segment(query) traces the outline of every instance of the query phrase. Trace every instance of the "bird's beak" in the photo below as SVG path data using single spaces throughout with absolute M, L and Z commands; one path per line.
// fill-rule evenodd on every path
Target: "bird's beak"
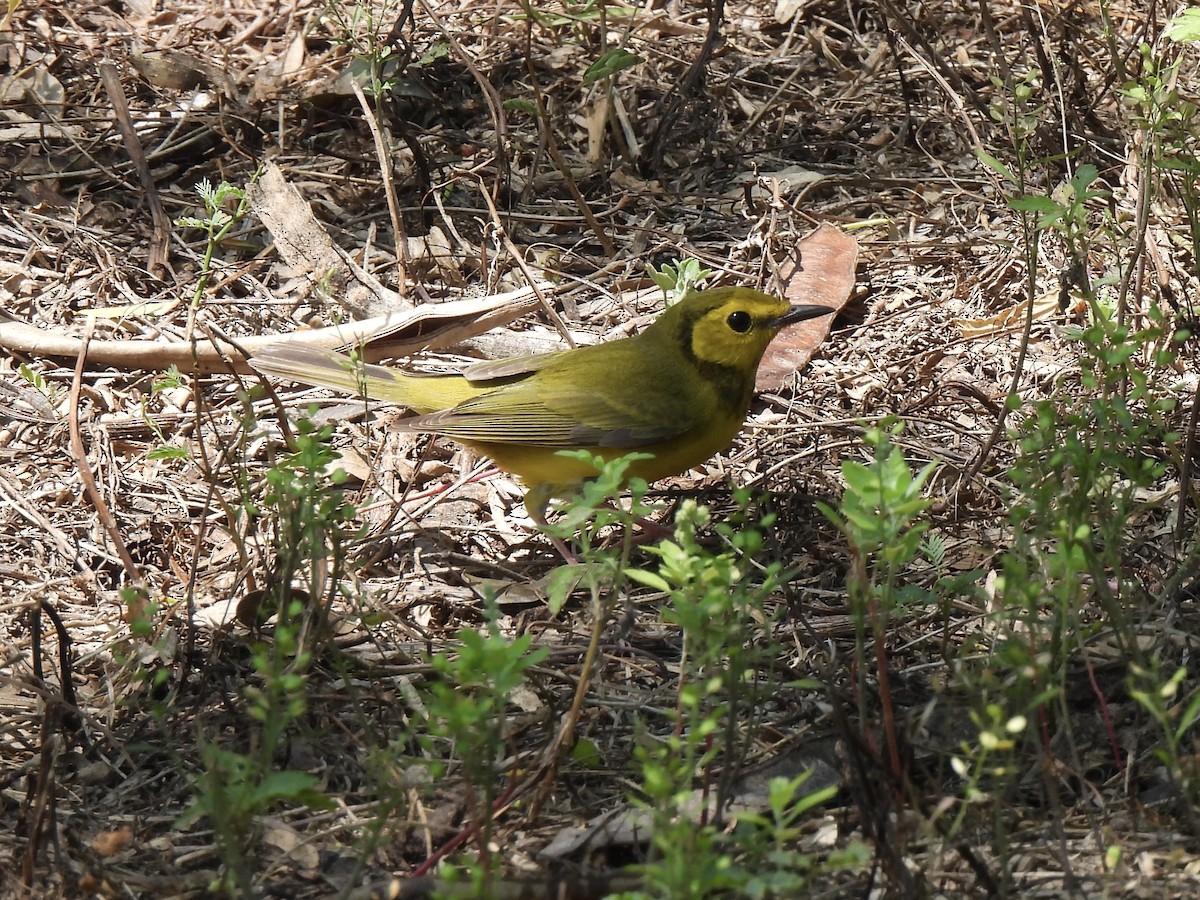
M 792 305 L 786 313 L 772 321 L 771 325 L 776 328 L 782 328 L 801 321 L 835 313 L 836 309 L 829 307 L 817 305 Z

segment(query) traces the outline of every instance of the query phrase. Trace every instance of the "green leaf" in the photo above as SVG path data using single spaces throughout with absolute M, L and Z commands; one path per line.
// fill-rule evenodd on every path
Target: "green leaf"
M 1169 39 L 1176 42 L 1186 42 L 1200 40 L 1200 8 L 1191 8 L 1183 11 L 1171 22 L 1165 32 L 1165 36 Z
M 616 48 L 603 54 L 594 62 L 590 65 L 584 74 L 583 81 L 585 85 L 590 85 L 602 78 L 609 77 L 644 61 L 641 57 L 623 48 Z
M 602 762 L 598 747 L 594 742 L 584 738 L 579 738 L 571 749 L 569 757 L 590 769 L 599 768 Z
M 623 571 L 630 580 L 664 593 L 670 593 L 670 585 L 666 580 L 656 573 L 641 569 L 628 568 Z
M 416 61 L 415 65 L 420 66 L 427 65 L 441 58 L 449 57 L 451 46 L 446 42 L 442 41 L 434 44 Z
M 1044 215 L 1058 214 L 1062 212 L 1062 206 L 1047 196 L 1027 195 L 1023 196 L 1009 199 L 1008 204 L 1011 208 L 1017 211 L 1032 212 Z
M 1002 162 L 997 158 L 981 149 L 976 149 L 976 155 L 983 164 L 997 173 L 1006 181 L 1012 184 L 1017 184 L 1017 179 L 1013 172 Z
M 546 581 L 547 605 L 552 615 L 557 615 L 565 605 L 568 598 L 577 587 L 587 572 L 588 566 L 582 563 L 562 565 L 548 574 Z
M 792 818 L 796 818 L 811 809 L 824 803 L 834 797 L 838 790 L 838 786 L 831 785 L 803 795 L 792 803 L 788 810 Z M 781 787 L 785 789 L 791 794 L 800 786 L 794 781 L 790 783 L 785 779 L 772 779 L 784 782 Z M 782 798 L 782 794 L 776 796 L 776 787 L 772 784 L 772 795 L 773 801 Z
M 537 111 L 536 105 L 531 101 L 525 98 L 511 98 L 503 101 L 502 106 L 507 111 L 512 111 L 536 115 Z
M 842 465 L 842 475 L 845 480 L 850 491 L 859 497 L 877 494 L 878 490 L 878 475 L 869 467 L 855 461 L 844 461 Z
M 186 459 L 190 455 L 186 448 L 173 445 L 164 445 L 164 446 L 151 450 L 146 455 L 146 459 L 151 460 Z
M 320 798 L 318 802 L 327 805 L 332 805 L 328 799 L 312 790 L 319 782 L 317 778 L 307 773 L 290 770 L 268 773 L 252 793 L 253 801 L 263 805 L 258 808 L 264 809 L 276 800 L 303 798 L 303 802 L 311 806 L 313 797 Z

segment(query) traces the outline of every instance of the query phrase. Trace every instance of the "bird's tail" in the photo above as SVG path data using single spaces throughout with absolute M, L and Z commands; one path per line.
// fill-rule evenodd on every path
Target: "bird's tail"
M 391 368 L 367 363 L 348 355 L 332 351 L 282 343 L 265 347 L 250 360 L 252 366 L 262 373 L 312 385 L 328 387 L 373 400 L 401 405 L 420 413 L 428 413 L 454 406 L 476 393 L 461 376 L 414 376 Z

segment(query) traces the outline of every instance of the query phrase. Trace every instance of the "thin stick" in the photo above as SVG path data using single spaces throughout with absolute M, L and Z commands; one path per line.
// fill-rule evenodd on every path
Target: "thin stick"
M 76 361 L 70 396 L 69 415 L 70 452 L 78 470 L 86 494 L 96 511 L 103 527 L 113 545 L 131 584 L 138 589 L 139 596 L 145 587 L 141 575 L 119 532 L 115 518 L 100 492 L 89 464 L 81 433 L 79 418 L 79 406 L 82 379 L 87 357 L 87 346 L 94 329 L 95 317 L 87 317 L 82 342 L 82 348 Z M 142 618 L 145 614 L 144 603 L 131 604 L 129 611 L 130 618 Z
M 385 194 L 393 229 L 397 269 L 397 292 L 402 296 L 407 296 L 407 234 L 396 197 L 392 173 L 391 158 L 389 150 L 385 144 L 376 116 L 376 110 L 369 104 L 361 87 L 355 79 L 351 79 L 352 89 L 364 112 L 366 122 L 372 134 Z

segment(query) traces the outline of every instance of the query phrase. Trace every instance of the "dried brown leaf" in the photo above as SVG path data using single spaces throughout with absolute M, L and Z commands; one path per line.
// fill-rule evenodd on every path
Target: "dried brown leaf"
M 858 248 L 856 240 L 833 226 L 822 225 L 798 242 L 793 262 L 780 272 L 784 286 L 783 295 L 794 304 L 813 304 L 826 306 L 839 310 L 844 306 L 854 285 Z M 788 328 L 773 341 L 759 366 L 755 388 L 760 391 L 777 391 L 801 368 L 809 361 L 828 334 L 834 315 L 803 321 Z

